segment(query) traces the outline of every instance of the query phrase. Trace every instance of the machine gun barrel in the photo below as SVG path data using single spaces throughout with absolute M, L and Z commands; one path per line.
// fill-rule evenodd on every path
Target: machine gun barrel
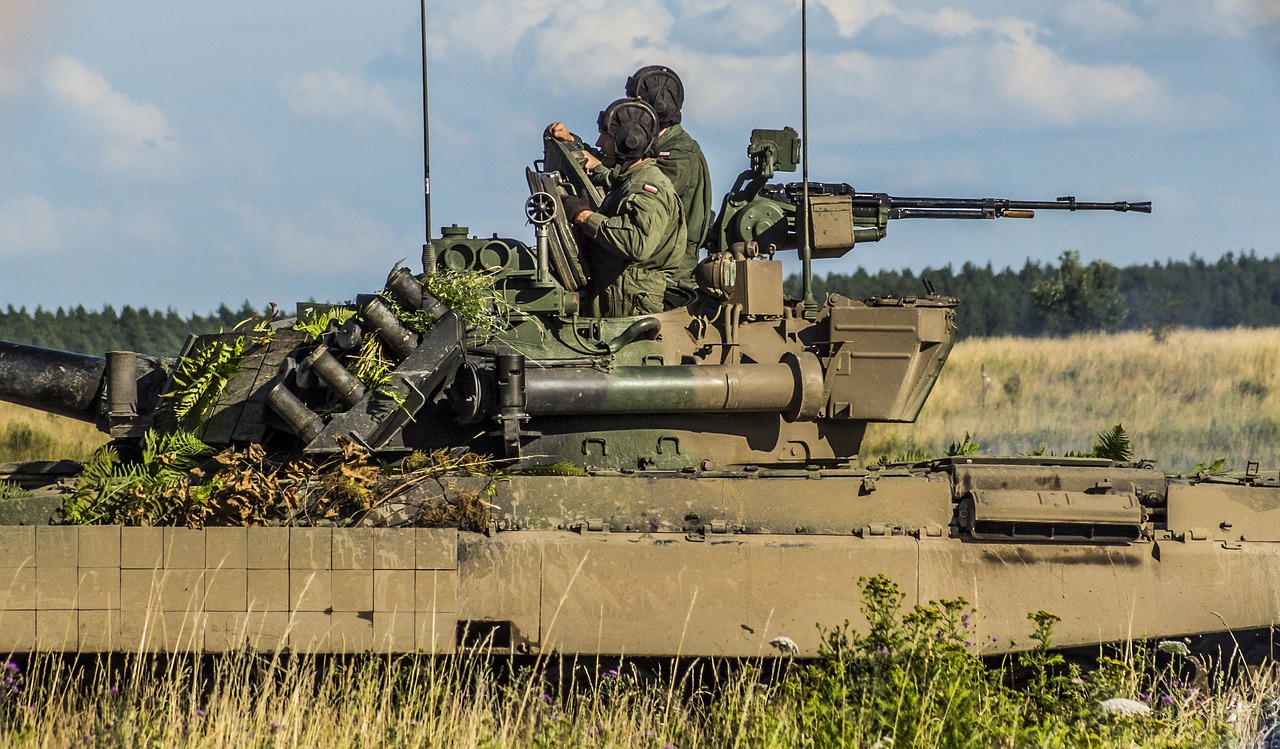
M 852 200 L 855 210 L 876 211 L 887 206 L 890 219 L 924 218 L 963 219 L 1032 218 L 1035 210 L 1105 211 L 1151 213 L 1152 202 L 1082 202 L 1071 196 L 1063 196 L 1054 201 L 1022 201 L 997 198 L 970 199 L 966 198 L 898 197 L 880 193 L 853 193 Z
M 810 216 L 812 258 L 839 258 L 856 244 L 879 241 L 886 236 L 889 222 L 896 219 L 969 219 L 1034 218 L 1036 210 L 1075 211 L 1100 211 L 1152 213 L 1152 202 L 1085 202 L 1068 195 L 1049 201 L 1027 201 L 1002 198 L 900 197 L 880 192 L 858 192 L 848 183 L 808 183 L 807 206 Z M 798 233 L 801 223 L 796 216 L 807 210 L 803 183 L 764 184 L 739 205 L 726 204 L 726 210 L 736 214 L 720 221 L 725 230 L 720 244 L 727 247 L 738 241 L 782 248 L 800 247 Z

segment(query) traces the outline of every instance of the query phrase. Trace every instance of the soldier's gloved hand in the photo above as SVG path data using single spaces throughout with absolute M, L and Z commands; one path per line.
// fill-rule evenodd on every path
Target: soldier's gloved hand
M 586 199 L 579 196 L 570 195 L 563 198 L 562 203 L 564 210 L 566 219 L 572 223 L 577 223 L 577 219 L 581 214 L 591 212 L 592 209 L 590 204 Z
M 573 142 L 573 137 L 564 122 L 557 121 L 550 124 L 545 131 L 546 135 L 562 142 Z

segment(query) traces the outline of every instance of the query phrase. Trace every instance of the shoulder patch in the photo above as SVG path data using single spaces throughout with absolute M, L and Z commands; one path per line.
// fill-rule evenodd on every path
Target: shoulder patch
M 662 151 L 657 154 L 658 158 L 666 159 L 670 157 L 670 151 Z
M 659 188 L 654 185 L 646 182 L 643 186 L 644 190 L 652 194 L 656 194 L 659 192 Z

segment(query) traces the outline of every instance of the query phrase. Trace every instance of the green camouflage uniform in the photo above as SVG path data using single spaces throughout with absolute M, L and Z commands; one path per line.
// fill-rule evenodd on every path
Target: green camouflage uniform
M 645 159 L 614 178 L 612 187 L 598 210 L 587 218 L 581 226 L 582 232 L 592 242 L 589 251 L 590 280 L 585 291 L 584 308 L 588 314 L 611 317 L 651 314 L 663 311 L 665 290 L 671 281 L 672 274 L 680 269 L 686 249 L 687 235 L 680 202 L 671 183 L 652 159 Z
M 692 274 L 699 259 L 698 254 L 708 234 L 712 212 L 711 182 L 708 166 L 699 144 L 678 123 L 670 126 L 654 145 L 658 156 L 655 161 L 659 169 L 669 178 L 682 205 L 687 234 L 685 252 L 679 268 L 672 275 L 672 284 L 691 289 L 697 287 Z M 611 169 L 602 165 L 594 168 L 589 175 L 593 182 L 607 189 L 611 188 L 615 175 Z M 584 145 L 579 137 L 573 136 L 579 145 Z
M 708 165 L 698 143 L 678 123 L 673 125 L 658 139 L 655 148 L 658 153 L 657 165 L 671 181 L 682 204 L 687 232 L 686 253 L 679 270 L 673 277 L 676 283 L 687 288 L 696 288 L 692 273 L 699 259 L 698 254 L 708 233 L 712 209 L 711 183 Z

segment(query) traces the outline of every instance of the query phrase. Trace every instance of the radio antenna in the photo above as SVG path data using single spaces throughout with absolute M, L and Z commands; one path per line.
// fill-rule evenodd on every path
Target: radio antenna
M 435 270 L 436 262 L 434 247 L 432 243 L 431 192 L 429 130 L 428 65 L 426 0 L 420 0 L 422 67 L 422 87 L 424 182 L 425 240 L 422 250 L 423 273 L 430 273 Z
M 812 251 L 810 239 L 809 175 L 808 159 L 809 147 L 807 78 L 807 0 L 801 0 L 802 61 L 802 132 L 801 137 L 802 165 L 803 207 L 800 227 L 802 239 L 801 250 L 804 317 L 811 320 L 817 316 L 818 306 L 813 294 L 812 273 Z

